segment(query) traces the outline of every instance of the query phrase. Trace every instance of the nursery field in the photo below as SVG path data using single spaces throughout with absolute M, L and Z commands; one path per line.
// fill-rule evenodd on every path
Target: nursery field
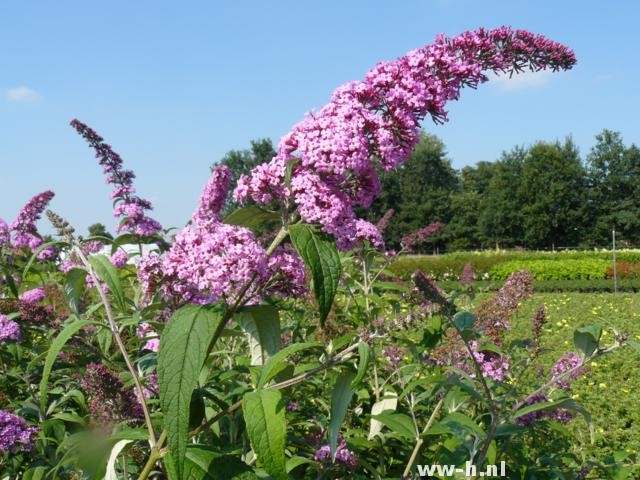
M 572 386 L 572 395 L 591 413 L 595 434 L 594 443 L 590 441 L 589 429 L 582 419 L 573 420 L 568 426 L 575 438 L 574 449 L 585 457 L 625 459 L 631 464 L 636 464 L 634 472 L 636 478 L 640 473 L 638 453 L 640 449 L 640 379 L 637 374 L 637 367 L 640 362 L 640 354 L 630 349 L 615 352 L 592 363 L 587 375 L 576 380 Z M 562 353 L 571 348 L 573 341 L 573 332 L 576 328 L 595 323 L 603 324 L 603 342 L 611 341 L 614 329 L 624 332 L 635 340 L 640 340 L 640 296 L 636 294 L 543 293 L 535 295 L 523 304 L 523 308 L 513 322 L 513 328 L 510 337 L 513 342 L 527 338 L 530 334 L 530 319 L 537 307 L 544 302 L 548 322 L 543 329 L 541 363 L 548 370 Z

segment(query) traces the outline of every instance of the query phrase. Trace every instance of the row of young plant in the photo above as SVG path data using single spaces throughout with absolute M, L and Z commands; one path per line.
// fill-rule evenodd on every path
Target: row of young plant
M 613 252 L 574 252 L 570 254 L 558 254 L 518 253 L 498 253 L 489 255 L 449 254 L 438 256 L 424 256 L 400 255 L 390 268 L 398 275 L 408 279 L 413 271 L 420 269 L 428 273 L 438 280 L 447 281 L 455 281 L 461 278 L 466 265 L 471 265 L 476 280 L 505 280 L 512 272 L 523 269 L 529 270 L 537 280 L 597 280 L 613 278 Z M 616 278 L 640 279 L 640 251 L 630 251 L 616 252 Z
M 523 372 L 536 368 L 545 316 L 542 305 L 532 320 L 530 342 L 518 346 L 503 342 L 512 316 L 532 291 L 533 276 L 524 270 L 511 275 L 495 295 L 471 309 L 473 275 L 464 275 L 464 288 L 446 295 L 424 272 L 415 272 L 410 282 L 397 279 L 391 271 L 379 228 L 356 217 L 354 208 L 367 207 L 378 193 L 377 170 L 392 170 L 406 159 L 420 136 L 419 121 L 429 114 L 434 120 L 446 120 L 445 101 L 458 98 L 462 86 L 476 86 L 489 78 L 484 73 L 569 68 L 576 62 L 573 53 L 560 44 L 528 32 L 505 27 L 444 37 L 395 61 L 380 63 L 363 80 L 337 88 L 329 104 L 297 125 L 282 141 L 276 157 L 240 179 L 233 192 L 236 201 L 253 204 L 221 217 L 232 179 L 227 167 L 215 167 L 189 223 L 172 238 L 149 214 L 151 203 L 135 194 L 132 172 L 124 169 L 122 159 L 97 133 L 76 119 L 71 124 L 95 151 L 112 191 L 119 238 L 80 238 L 58 213 L 46 212 L 60 239 L 45 244 L 35 224 L 54 195 L 48 191 L 33 197 L 10 225 L 0 221 L 2 313 L 0 317 L 0 446 L 2 479 L 259 479 L 414 478 L 417 464 L 485 465 L 505 461 L 510 472 L 545 479 L 562 475 L 611 474 L 621 467 L 575 454 L 561 425 L 579 414 L 589 423 L 591 417 L 570 395 L 571 381 L 587 372 L 589 363 L 626 345 L 639 346 L 620 331 L 603 343 L 600 325 L 585 326 L 573 332 L 575 351 L 567 351 L 533 383 L 522 383 Z M 143 254 L 129 254 L 121 245 L 134 243 Z M 432 230 L 427 226 L 411 238 L 424 238 Z M 111 256 L 96 253 L 110 244 Z M 263 225 L 278 225 L 268 234 Z

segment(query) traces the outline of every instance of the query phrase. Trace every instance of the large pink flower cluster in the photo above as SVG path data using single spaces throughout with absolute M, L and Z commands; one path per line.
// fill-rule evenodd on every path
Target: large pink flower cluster
M 220 213 L 227 195 L 231 176 L 227 166 L 217 166 L 213 171 L 211 178 L 205 187 L 190 224 L 177 234 L 174 242 L 169 251 L 161 257 L 156 255 L 144 257 L 139 264 L 139 277 L 148 298 L 157 288 L 161 288 L 165 297 L 196 303 L 210 303 L 222 299 L 228 302 L 235 302 L 241 292 L 245 301 L 260 296 L 264 293 L 302 292 L 305 281 L 303 263 L 296 254 L 284 249 L 278 249 L 270 258 L 251 230 L 243 227 L 221 223 Z
M 272 160 L 253 169 L 250 176 L 242 176 L 234 193 L 236 200 L 243 201 L 249 199 L 259 203 L 276 203 L 295 204 L 304 221 L 320 224 L 325 232 L 333 234 L 340 248 L 349 249 L 361 238 L 381 244 L 381 237 L 375 228 L 365 228 L 354 212 L 354 207 L 368 207 L 381 190 L 377 170 L 391 170 L 406 160 L 419 139 L 420 121 L 429 115 L 437 122 L 446 121 L 445 103 L 459 98 L 461 87 L 474 87 L 488 80 L 485 71 L 506 74 L 523 70 L 570 69 L 575 63 L 574 53 L 563 45 L 531 32 L 502 27 L 498 29 L 469 31 L 455 37 L 438 36 L 434 43 L 412 51 L 396 60 L 380 63 L 366 74 L 364 80 L 347 83 L 336 90 L 329 103 L 316 112 L 310 114 L 282 139 L 277 154 Z M 288 165 L 291 172 L 290 182 L 286 177 Z
M 114 217 L 123 217 L 117 226 L 118 233 L 127 232 L 142 236 L 152 236 L 158 233 L 162 228 L 157 221 L 147 216 L 145 212 L 152 209 L 152 203 L 135 195 L 135 189 L 133 185 L 134 173 L 129 170 L 124 170 L 122 158 L 112 150 L 111 146 L 105 143 L 103 138 L 86 125 L 75 118 L 70 124 L 88 143 L 95 151 L 104 172 L 107 176 L 107 183 L 115 185 L 111 197 L 115 202 Z

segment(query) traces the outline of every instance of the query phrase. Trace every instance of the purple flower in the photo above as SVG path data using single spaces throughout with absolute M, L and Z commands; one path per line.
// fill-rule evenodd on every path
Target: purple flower
M 112 264 L 117 268 L 124 268 L 126 265 L 128 260 L 128 256 L 127 252 L 121 249 L 119 249 L 112 254 L 110 259 Z
M 307 293 L 307 286 L 306 269 L 303 261 L 293 249 L 288 246 L 281 246 L 267 259 L 267 268 L 271 279 L 269 282 L 268 293 L 274 295 L 298 297 L 302 296 Z
M 351 468 L 355 468 L 357 465 L 357 461 L 352 451 L 347 449 L 346 441 L 342 438 L 341 438 L 336 448 L 335 463 Z M 314 455 L 315 461 L 325 465 L 331 465 L 332 461 L 331 456 L 330 446 L 326 444 L 317 449 Z
M 387 346 L 382 349 L 383 355 L 390 364 L 393 370 L 397 370 L 401 362 L 404 355 L 404 351 L 401 347 L 395 346 Z
M 198 207 L 192 216 L 192 220 L 197 223 L 210 220 L 220 220 L 220 213 L 223 207 L 227 197 L 231 178 L 231 171 L 226 165 L 220 165 L 213 168 L 212 176 L 206 185 L 200 199 Z
M 46 293 L 44 287 L 39 287 L 34 289 L 23 292 L 18 298 L 26 303 L 38 303 L 46 297 Z
M 16 341 L 20 340 L 20 328 L 18 324 L 14 321 L 9 319 L 6 315 L 0 313 L 0 341 L 12 340 Z
M 485 350 L 479 351 L 477 341 L 474 340 L 469 343 L 475 359 L 479 365 L 483 375 L 497 381 L 503 381 L 506 376 L 507 376 L 510 366 L 508 357 L 505 356 L 492 351 Z M 474 377 L 474 373 L 470 376 Z
M 537 355 L 540 351 L 541 345 L 541 341 L 542 329 L 546 321 L 545 305 L 543 304 L 538 307 L 532 318 L 532 342 L 531 346 L 533 355 Z
M 156 235 L 162 228 L 157 221 L 147 216 L 145 211 L 153 209 L 150 202 L 135 195 L 135 190 L 133 186 L 134 172 L 127 170 L 123 170 L 123 162 L 121 158 L 108 144 L 104 143 L 104 139 L 93 130 L 75 118 L 70 124 L 89 144 L 95 150 L 98 163 L 103 167 L 103 171 L 107 176 L 107 183 L 114 185 L 111 197 L 115 200 L 114 216 L 122 218 L 117 227 L 118 232 L 128 232 L 144 237 Z
M 462 274 L 459 281 L 461 285 L 465 286 L 469 286 L 473 285 L 475 276 L 471 262 L 467 262 L 464 267 Z
M 81 383 L 83 389 L 89 397 L 88 407 L 94 421 L 100 425 L 108 426 L 125 421 L 131 421 L 136 424 L 143 418 L 143 412 L 132 389 L 127 389 L 115 373 L 102 364 L 90 363 L 87 367 Z
M 401 244 L 405 251 L 409 252 L 413 251 L 413 246 L 417 244 L 422 243 L 426 241 L 432 236 L 444 227 L 444 224 L 439 222 L 434 222 L 414 232 L 407 235 L 401 239 Z
M 545 416 L 545 410 L 538 410 L 526 414 L 519 417 L 515 419 L 514 423 L 525 426 L 530 426 L 537 420 Z M 533 405 L 538 403 L 549 402 L 549 400 L 547 396 L 543 394 L 536 394 L 517 404 L 516 408 L 519 409 L 523 408 L 527 406 Z
M 562 408 L 551 410 L 538 410 L 530 412 L 515 419 L 514 423 L 524 426 L 531 426 L 536 420 L 547 418 L 562 423 L 567 423 L 573 418 L 572 414 L 566 409 Z M 516 405 L 517 409 L 536 404 L 550 402 L 550 399 L 545 395 L 540 393 L 529 397 L 524 401 Z
M 287 411 L 292 412 L 298 411 L 299 410 L 299 406 L 296 402 L 292 401 L 288 403 L 287 407 Z
M 51 191 L 45 191 L 36 195 L 29 200 L 20 211 L 17 217 L 8 228 L 15 233 L 11 242 L 14 248 L 21 248 L 25 247 L 34 252 L 43 243 L 42 239 L 38 233 L 36 223 L 52 198 L 56 195 Z M 2 234 L 3 238 L 7 234 Z M 7 242 L 9 241 L 7 235 Z
M 212 303 L 222 298 L 228 301 L 235 300 L 239 291 L 254 280 L 262 282 L 267 279 L 268 273 L 266 252 L 262 246 L 258 244 L 253 233 L 247 228 L 212 221 L 202 224 L 191 224 L 178 233 L 172 246 L 162 260 L 162 271 L 165 276 L 175 279 L 171 288 L 185 299 L 199 303 Z
M 153 338 L 149 340 L 143 345 L 142 349 L 157 353 L 159 349 L 160 339 L 158 338 Z
M 462 88 L 466 86 L 474 87 L 488 80 L 485 72 L 508 74 L 528 67 L 533 71 L 548 68 L 555 70 L 571 68 L 575 62 L 574 54 L 563 45 L 525 31 L 502 27 L 497 29 L 471 31 L 452 38 L 440 34 L 434 43 L 412 51 L 393 61 L 380 63 L 367 73 L 364 80 L 348 83 L 335 90 L 329 103 L 300 122 L 280 142 L 277 154 L 272 160 L 253 169 L 250 176 L 241 176 L 233 196 L 239 201 L 250 199 L 258 203 L 279 203 L 296 206 L 304 222 L 320 224 L 325 232 L 334 235 L 340 249 L 350 249 L 359 239 L 354 207 L 368 208 L 381 189 L 377 169 L 390 171 L 406 160 L 419 140 L 421 120 L 430 115 L 436 123 L 447 120 L 445 106 L 448 101 L 458 99 Z M 285 178 L 290 170 L 290 182 Z
M 9 227 L 5 221 L 1 218 L 0 219 L 0 248 L 1 248 L 9 243 L 10 237 Z
M 552 368 L 550 373 L 553 381 L 562 389 L 568 389 L 573 381 L 585 373 L 586 369 L 585 367 L 577 368 L 581 363 L 580 356 L 573 352 L 567 352 L 560 358 Z
M 19 451 L 30 451 L 33 447 L 35 443 L 35 437 L 39 430 L 35 427 L 28 426 L 24 418 L 0 409 L 0 455 L 6 452 L 11 453 L 15 453 Z
M 395 210 L 393 209 L 388 209 L 378 222 L 376 225 L 376 227 L 380 233 L 381 234 L 385 233 L 384 232 L 388 227 L 391 221 L 391 220 L 395 214 Z

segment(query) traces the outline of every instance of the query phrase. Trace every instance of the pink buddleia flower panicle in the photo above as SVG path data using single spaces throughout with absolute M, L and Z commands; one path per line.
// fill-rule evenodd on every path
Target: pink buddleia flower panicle
M 351 249 L 358 238 L 355 207 L 368 207 L 380 191 L 377 169 L 388 171 L 402 164 L 408 157 L 419 140 L 421 121 L 429 115 L 435 122 L 444 122 L 447 118 L 445 106 L 448 101 L 457 100 L 463 87 L 475 87 L 489 79 L 486 73 L 509 74 L 529 69 L 533 71 L 570 69 L 575 63 L 574 53 L 558 42 L 521 30 L 502 27 L 496 29 L 469 31 L 455 37 L 438 36 L 434 43 L 412 51 L 393 61 L 381 62 L 368 72 L 363 80 L 350 82 L 336 89 L 329 103 L 307 116 L 282 138 L 276 156 L 269 162 L 255 167 L 249 176 L 241 176 L 233 196 L 238 201 L 250 199 L 260 204 L 279 203 L 295 206 L 305 222 L 320 224 L 325 232 L 334 235 L 341 249 Z M 292 164 L 290 185 L 285 177 L 289 164 Z
M 388 227 L 392 219 L 395 214 L 395 210 L 393 209 L 388 209 L 380 219 L 376 225 L 376 227 L 380 233 L 381 234 L 383 234 Z
M 8 224 L 3 220 L 5 219 L 0 218 L 0 248 L 9 244 L 10 238 L 10 233 Z
M 39 430 L 35 427 L 29 426 L 24 418 L 4 410 L 0 410 L 0 455 L 7 453 L 15 453 L 21 451 L 27 452 L 33 449 L 36 440 L 36 436 Z
M 119 249 L 112 254 L 110 258 L 111 262 L 115 267 L 120 269 L 125 267 L 128 261 L 128 256 L 127 252 L 121 249 Z
M 200 198 L 198 207 L 192 216 L 192 220 L 197 223 L 201 223 L 211 220 L 220 220 L 220 215 L 228 194 L 231 177 L 231 171 L 226 165 L 219 165 L 214 167 L 210 179 L 206 185 Z
M 406 252 L 412 252 L 414 245 L 427 241 L 431 237 L 443 228 L 444 224 L 440 222 L 434 222 L 420 229 L 405 236 L 401 240 L 401 244 L 403 248 Z
M 20 211 L 17 217 L 8 227 L 9 230 L 15 232 L 12 239 L 9 238 L 9 232 L 3 235 L 2 231 L 6 231 L 5 227 L 0 226 L 0 236 L 6 236 L 6 241 L 11 244 L 14 248 L 28 248 L 31 252 L 35 252 L 44 242 L 38 232 L 36 224 L 49 203 L 55 194 L 51 191 L 44 191 L 31 198 L 23 207 Z M 44 260 L 51 256 L 52 249 L 48 247 L 40 252 L 39 259 Z
M 0 343 L 8 340 L 15 341 L 19 341 L 21 336 L 20 328 L 18 324 L 14 321 L 9 319 L 6 315 L 0 313 Z
M 230 172 L 226 166 L 215 167 L 211 177 L 204 189 L 197 208 L 192 217 L 192 222 L 177 234 L 169 251 L 160 256 L 155 254 L 144 256 L 138 266 L 138 274 L 147 300 L 160 289 L 165 299 L 191 303 L 206 304 L 222 300 L 229 303 L 237 300 L 242 292 L 245 301 L 254 302 L 260 300 L 263 295 L 303 295 L 306 291 L 305 267 L 299 256 L 292 249 L 280 247 L 270 256 L 251 230 L 240 226 L 224 224 L 220 220 L 220 212 L 226 199 L 230 180 Z
M 46 297 L 46 293 L 44 287 L 39 287 L 37 288 L 33 289 L 23 292 L 18 298 L 26 303 L 38 303 Z
M 551 376 L 553 381 L 562 389 L 568 389 L 573 381 L 584 374 L 587 370 L 587 366 L 580 367 L 582 362 L 579 355 L 573 352 L 567 352 L 558 360 L 551 370 Z
M 469 287 L 469 286 L 473 285 L 475 279 L 475 275 L 474 273 L 472 264 L 469 262 L 467 262 L 464 267 L 459 282 L 461 285 Z
M 89 398 L 88 408 L 94 422 L 103 426 L 111 426 L 124 421 L 139 425 L 143 417 L 143 412 L 132 389 L 125 388 L 123 383 L 114 372 L 101 363 L 91 363 L 87 367 L 81 383 L 82 388 Z
M 86 125 L 75 118 L 70 124 L 87 142 L 95 150 L 98 162 L 103 168 L 107 183 L 114 185 L 111 197 L 115 201 L 114 216 L 121 218 L 116 230 L 120 233 L 126 232 L 145 237 L 156 235 L 162 228 L 158 222 L 146 215 L 146 211 L 152 210 L 152 205 L 149 201 L 136 196 L 133 185 L 134 173 L 129 170 L 124 170 L 122 158 L 114 151 L 111 146 L 105 143 L 103 138 Z

